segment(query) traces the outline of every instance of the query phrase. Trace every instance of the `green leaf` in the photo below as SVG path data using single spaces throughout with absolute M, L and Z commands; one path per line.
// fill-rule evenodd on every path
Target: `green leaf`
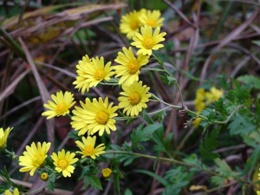
M 238 79 L 237 77 L 237 80 L 245 84 L 246 84 L 246 86 L 250 88 L 251 90 L 251 88 L 260 89 L 260 78 L 252 75 L 246 75 L 242 76 L 241 75 Z
M 152 177 L 162 184 L 162 185 L 167 186 L 168 184 L 167 180 L 153 172 L 145 170 L 135 170 L 135 172 L 142 173 L 148 175 Z
M 153 124 L 146 126 L 143 130 L 143 125 L 138 126 L 138 128 L 131 134 L 132 146 L 133 148 L 144 149 L 142 145 L 139 143 L 144 142 L 150 140 L 153 135 L 153 133 L 157 130 L 161 128 L 163 128 L 162 124 Z
M 154 151 L 159 152 L 157 153 L 163 152 L 168 153 L 168 151 L 172 151 L 171 144 L 172 139 L 173 141 L 173 133 L 169 133 L 166 137 L 165 139 L 164 134 L 164 129 L 162 128 L 155 132 L 152 138 L 152 140 L 157 144 L 154 147 Z
M 212 152 L 218 145 L 217 137 L 218 137 L 220 130 L 221 129 L 214 129 L 209 132 L 207 131 L 204 139 L 201 143 L 199 148 L 200 150 L 201 156 L 203 161 L 208 160 L 212 160 L 218 157 L 218 154 Z
M 90 175 L 88 176 L 87 177 L 88 181 L 91 186 L 91 187 L 101 190 L 103 189 L 100 182 L 99 178 L 98 178 L 94 175 Z
M 125 191 L 124 195 L 133 195 L 132 191 L 131 190 L 127 188 Z
M 230 134 L 233 135 L 239 134 L 241 135 L 250 133 L 255 130 L 258 129 L 252 121 L 252 117 L 251 119 L 249 116 L 238 114 L 240 113 L 237 113 L 232 117 L 231 122 L 228 127 L 230 131 Z
M 56 175 L 54 172 L 50 175 L 49 176 L 49 177 L 47 181 L 47 186 L 48 190 L 53 191 L 55 187 Z

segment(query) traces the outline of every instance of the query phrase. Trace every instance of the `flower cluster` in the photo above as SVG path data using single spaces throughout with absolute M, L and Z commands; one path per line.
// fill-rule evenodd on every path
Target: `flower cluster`
M 214 87 L 212 87 L 209 91 L 205 91 L 205 89 L 201 88 L 199 88 L 196 92 L 196 97 L 194 102 L 195 106 L 195 109 L 197 113 L 201 113 L 205 108 L 208 105 L 216 101 L 223 96 L 223 91 L 218 89 Z M 193 122 L 194 126 L 196 126 L 197 127 L 200 123 L 202 119 L 200 118 L 196 118 Z
M 130 44 L 136 47 L 137 53 L 133 47 L 124 47 L 118 53 L 113 66 L 111 62 L 105 62 L 104 57 L 96 57 L 90 58 L 87 54 L 83 56 L 76 66 L 76 71 L 77 75 L 73 84 L 77 90 L 84 94 L 88 93 L 90 89 L 96 87 L 101 84 L 112 82 L 117 84 L 121 90 L 118 95 L 117 102 L 110 102 L 108 97 L 86 97 L 84 101 L 74 102 L 74 94 L 67 91 L 65 92 L 59 91 L 51 95 L 51 100 L 44 104 L 46 110 L 41 114 L 49 119 L 56 117 L 64 116 L 72 114 L 70 123 L 72 128 L 77 132 L 78 138 L 74 141 L 79 151 L 71 152 L 63 149 L 50 155 L 48 154 L 51 144 L 44 142 L 32 143 L 31 146 L 26 146 L 26 150 L 19 158 L 20 172 L 28 172 L 32 177 L 36 171 L 40 174 L 40 178 L 45 181 L 49 179 L 50 168 L 54 172 L 65 177 L 71 177 L 75 169 L 75 165 L 84 161 L 84 159 L 94 160 L 101 155 L 105 153 L 105 143 L 95 144 L 99 137 L 117 130 L 116 121 L 119 109 L 122 109 L 121 115 L 133 117 L 137 117 L 143 109 L 147 108 L 147 104 L 151 95 L 149 92 L 150 88 L 144 84 L 140 79 L 141 68 L 149 63 L 149 59 L 153 51 L 163 47 L 162 41 L 164 41 L 165 32 L 160 32 L 163 20 L 159 11 L 152 11 L 143 9 L 140 11 L 134 11 L 122 17 L 120 29 L 128 38 L 134 41 Z M 113 171 L 109 168 L 104 168 L 102 172 L 103 177 L 108 178 Z M 0 129 L 0 147 L 5 143 L 3 134 L 7 134 L 11 131 L 4 133 Z M 81 159 L 76 156 L 81 155 Z

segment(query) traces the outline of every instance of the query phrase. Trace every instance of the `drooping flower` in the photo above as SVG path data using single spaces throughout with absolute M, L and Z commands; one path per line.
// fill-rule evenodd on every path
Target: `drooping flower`
M 164 24 L 163 23 L 164 18 L 161 17 L 161 14 L 159 10 L 155 10 L 151 11 L 152 10 L 145 10 L 144 8 L 144 10 L 140 16 L 140 22 L 144 25 L 150 26 L 154 28 L 156 27 L 160 27 Z
M 14 188 L 14 191 L 12 192 L 9 190 L 5 190 L 4 195 L 20 195 L 18 188 Z
M 66 153 L 64 149 L 60 150 L 62 151 L 58 151 L 58 154 L 54 153 L 51 156 L 52 160 L 53 159 L 55 167 L 55 170 L 60 173 L 61 172 L 64 177 L 71 177 L 71 175 L 74 171 L 75 167 L 72 165 L 78 161 L 78 158 L 73 158 L 75 157 L 75 153 L 72 153 L 68 151 Z
M 134 12 L 131 12 L 122 16 L 120 23 L 120 31 L 124 34 L 126 34 L 127 38 L 130 39 L 138 32 L 142 24 L 141 25 L 140 18 L 141 12 L 137 11 L 132 11 Z
M 6 143 L 7 143 L 7 139 L 11 130 L 13 129 L 9 127 L 8 128 L 4 130 L 3 128 L 0 128 L 0 149 L 5 147 Z
M 112 171 L 110 168 L 106 168 L 102 169 L 102 174 L 104 178 L 107 178 L 111 175 Z
M 78 135 L 82 135 L 88 132 L 88 134 L 92 135 L 98 131 L 100 136 L 104 135 L 103 134 L 105 130 L 107 132 L 106 133 L 110 134 L 110 130 L 115 131 L 116 129 L 115 123 L 116 121 L 113 117 L 117 116 L 116 109 L 117 111 L 117 106 L 113 107 L 113 103 L 109 103 L 107 98 L 106 97 L 104 101 L 101 97 L 97 100 L 98 99 L 94 98 L 92 103 L 87 97 L 85 100 L 85 104 L 82 102 L 80 102 L 82 108 L 78 107 L 77 106 L 73 112 L 74 116 L 73 115 L 71 124 L 74 129 L 79 131 Z
M 116 75 L 116 77 L 121 77 L 118 83 L 121 85 L 123 83 L 127 85 L 129 85 L 133 83 L 134 81 L 138 81 L 139 79 L 140 69 L 145 65 L 148 63 L 149 56 L 139 54 L 136 58 L 133 52 L 131 47 L 128 49 L 124 47 L 123 48 L 123 52 L 119 52 L 117 57 L 115 60 L 115 61 L 120 64 L 114 67 Z
M 119 104 L 118 106 L 119 108 L 123 108 L 123 112 L 127 115 L 132 117 L 136 116 L 141 112 L 143 108 L 147 108 L 147 102 L 148 102 L 151 95 L 149 92 L 149 90 L 150 88 L 145 85 L 142 85 L 142 81 L 137 82 L 137 80 L 130 85 L 129 86 L 125 85 L 122 85 L 123 92 L 120 92 L 120 96 L 121 95 L 118 99 L 119 100 Z
M 98 156 L 106 152 L 104 151 L 105 147 L 103 143 L 98 145 L 99 146 L 95 147 L 96 137 L 96 136 L 91 137 L 91 136 L 86 137 L 88 138 L 82 137 L 82 142 L 80 141 L 76 141 L 76 145 L 78 146 L 81 151 L 77 152 L 81 154 L 82 154 L 82 158 L 88 157 L 92 157 L 90 158 L 95 159 L 97 155 Z
M 104 63 L 104 58 L 102 57 L 98 57 L 89 59 L 89 58 L 86 54 L 76 67 L 77 69 L 77 75 L 76 79 L 77 80 L 72 83 L 74 84 L 76 89 L 80 89 L 82 94 L 89 90 L 92 87 L 96 87 L 100 82 L 104 80 L 109 81 L 112 75 L 113 76 L 114 74 L 113 69 L 111 66 L 111 62 Z
M 52 101 L 49 100 L 47 104 L 44 104 L 44 107 L 48 109 L 48 110 L 42 113 L 42 116 L 47 116 L 47 119 L 50 119 L 57 116 L 64 116 L 70 113 L 69 109 L 75 104 L 74 98 L 72 93 L 67 91 L 63 94 L 63 93 L 64 92 L 60 91 L 56 93 L 56 95 L 53 94 L 51 95 Z
M 131 44 L 139 49 L 137 53 L 137 54 L 150 55 L 151 55 L 153 50 L 157 50 L 165 46 L 164 45 L 159 43 L 165 40 L 164 36 L 167 34 L 164 32 L 160 33 L 160 28 L 158 27 L 153 31 L 152 27 L 150 26 L 144 26 L 142 27 L 141 28 L 141 33 L 136 33 L 134 37 L 133 36 L 133 41 Z
M 37 169 L 44 165 L 45 160 L 47 157 L 47 152 L 49 151 L 51 144 L 52 143 L 48 143 L 44 142 L 42 143 L 38 142 L 37 145 L 33 142 L 31 145 L 32 146 L 26 146 L 26 150 L 27 151 L 23 152 L 23 156 L 20 156 L 19 159 L 19 165 L 22 166 L 24 166 L 18 171 L 23 172 L 29 172 L 30 176 L 33 176 L 36 170 Z

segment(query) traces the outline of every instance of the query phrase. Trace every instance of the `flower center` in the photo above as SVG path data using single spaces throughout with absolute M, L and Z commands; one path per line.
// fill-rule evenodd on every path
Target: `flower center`
M 152 49 L 152 48 L 154 45 L 154 41 L 152 37 L 146 37 L 145 39 L 144 37 L 143 44 L 142 45 L 147 49 Z
M 156 25 L 155 21 L 151 19 L 150 19 L 146 22 L 148 26 L 155 27 Z
M 57 103 L 56 111 L 57 115 L 62 115 L 68 110 L 68 106 L 67 105 L 63 103 L 59 103 L 58 105 Z
M 139 24 L 138 20 L 134 20 L 130 22 L 130 27 L 133 31 L 134 30 L 138 29 L 139 25 Z
M 103 80 L 106 74 L 104 70 L 100 69 L 96 70 L 96 72 L 94 74 L 94 79 L 98 81 L 99 81 Z
M 109 115 L 105 112 L 103 111 L 101 111 L 97 113 L 96 118 L 96 122 L 103 125 L 106 124 L 109 119 Z
M 137 60 L 138 59 L 134 59 L 130 61 L 129 62 L 127 66 L 127 68 L 130 74 L 134 74 L 138 71 L 140 67 L 139 68 L 139 64 Z
M 135 92 L 133 92 L 128 98 L 130 102 L 132 105 L 136 105 L 140 102 L 141 98 L 139 93 Z
M 59 161 L 58 165 L 61 169 L 65 169 L 67 167 L 68 163 L 65 159 L 63 159 Z
M 94 151 L 94 147 L 93 147 L 89 145 L 90 146 L 86 146 L 84 149 L 83 153 L 87 156 L 91 156 L 92 155 Z
M 43 164 L 44 160 L 44 157 L 41 155 L 37 155 L 33 158 L 32 163 L 32 165 L 35 167 L 39 167 Z

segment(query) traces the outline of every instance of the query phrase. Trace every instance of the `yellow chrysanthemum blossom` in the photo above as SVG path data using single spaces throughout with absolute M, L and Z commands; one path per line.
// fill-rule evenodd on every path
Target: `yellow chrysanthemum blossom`
M 152 27 L 150 26 L 144 26 L 142 27 L 141 28 L 141 33 L 136 33 L 134 37 L 133 36 L 133 41 L 131 44 L 139 49 L 137 53 L 137 54 L 150 55 L 151 55 L 153 50 L 157 50 L 163 47 L 164 47 L 164 45 L 159 43 L 165 40 L 164 36 L 167 34 L 164 32 L 160 33 L 160 28 L 158 27 L 153 31 Z
M 142 12 L 142 13 L 140 17 L 140 22 L 144 25 L 150 26 L 154 28 L 157 27 L 161 27 L 163 24 L 163 20 L 165 19 L 161 17 L 161 14 L 159 10 L 152 10 L 154 11 L 149 10 L 145 10 L 143 11 Z
M 105 147 L 103 143 L 98 145 L 99 146 L 95 147 L 96 137 L 96 136 L 91 137 L 91 136 L 86 137 L 88 138 L 82 137 L 82 142 L 80 141 L 76 141 L 76 145 L 78 146 L 81 151 L 77 152 L 81 154 L 82 154 L 82 158 L 88 157 L 92 157 L 90 158 L 95 159 L 97 155 L 98 156 L 106 152 L 104 151 Z
M 70 153 L 68 150 L 66 153 L 64 149 L 60 150 L 62 151 L 58 151 L 58 154 L 54 153 L 51 156 L 52 160 L 53 159 L 55 167 L 55 170 L 60 173 L 61 172 L 64 177 L 71 177 L 71 175 L 74 171 L 75 167 L 72 165 L 78 161 L 78 158 L 73 158 L 75 157 L 75 153 Z
M 45 172 L 41 173 L 40 177 L 43 181 L 47 181 L 49 177 L 49 174 Z
M 75 88 L 81 90 L 81 93 L 84 94 L 86 90 L 88 91 L 90 87 L 89 88 L 89 83 L 86 79 L 87 71 L 87 67 L 90 66 L 91 66 L 91 60 L 90 60 L 88 55 L 86 55 L 82 57 L 82 61 L 81 59 L 76 66 L 76 70 L 77 74 L 76 80 L 73 83 L 75 86 L 76 84 Z
M 260 191 L 257 191 L 257 195 L 260 195 Z
M 221 90 L 216 89 L 218 88 L 212 87 L 208 93 L 207 91 L 205 95 L 207 103 L 211 103 L 216 101 L 223 96 L 223 91 Z
M 221 90 L 219 90 L 214 87 L 213 87 L 209 90 L 211 91 L 206 92 L 203 88 L 199 88 L 196 92 L 196 97 L 194 102 L 195 106 L 195 109 L 197 113 L 200 113 L 205 109 L 206 105 L 210 104 L 216 101 L 223 96 L 223 91 Z M 199 125 L 202 119 L 201 118 L 196 118 L 193 122 L 193 124 L 196 128 Z
M 145 65 L 148 63 L 149 56 L 143 55 L 141 54 L 136 57 L 135 56 L 133 52 L 131 47 L 128 49 L 124 47 L 122 48 L 123 52 L 119 52 L 117 57 L 115 60 L 115 62 L 120 63 L 114 67 L 115 71 L 116 77 L 121 77 L 118 83 L 121 85 L 123 83 L 127 85 L 129 85 L 133 83 L 134 81 L 138 81 L 139 79 L 140 69 Z
M 23 152 L 23 156 L 20 156 L 19 159 L 19 166 L 25 166 L 18 171 L 23 172 L 29 172 L 30 170 L 30 176 L 33 176 L 36 170 L 37 169 L 44 165 L 45 160 L 47 157 L 47 152 L 49 151 L 51 144 L 52 143 L 48 143 L 44 142 L 42 143 L 38 142 L 37 145 L 33 142 L 31 145 L 32 146 L 26 146 L 26 150 L 27 151 Z
M 142 25 L 139 18 L 140 18 L 141 12 L 137 11 L 134 11 L 124 15 L 121 19 L 119 28 L 122 33 L 126 35 L 128 39 L 132 39 L 132 38 L 139 30 L 139 29 Z
M 76 107 L 73 111 L 74 116 L 72 116 L 72 120 L 71 124 L 74 129 L 79 131 L 78 135 L 84 135 L 87 131 L 89 135 L 93 135 L 94 133 L 99 132 L 99 136 L 103 135 L 104 131 L 106 131 L 106 133 L 110 134 L 110 130 L 115 131 L 116 129 L 116 125 L 115 127 L 116 120 L 113 118 L 117 116 L 116 110 L 117 112 L 117 106 L 113 107 L 113 103 L 109 103 L 107 98 L 106 97 L 104 101 L 101 97 L 97 100 L 98 99 L 94 98 L 92 103 L 88 98 L 85 99 L 85 103 L 81 102 L 80 101 L 81 107 Z
M 63 93 L 64 92 L 60 91 L 56 93 L 56 95 L 53 94 L 51 95 L 52 101 L 49 100 L 47 104 L 44 104 L 44 107 L 48 109 L 48 110 L 42 113 L 42 116 L 47 116 L 47 119 L 50 119 L 57 116 L 64 116 L 70 113 L 69 109 L 75 104 L 74 98 L 72 93 L 67 91 L 63 94 Z
M 3 128 L 0 128 L 0 149 L 5 147 L 6 143 L 7 143 L 7 139 L 11 130 L 13 129 L 9 127 L 8 128 L 4 130 Z
M 106 168 L 102 169 L 102 174 L 104 178 L 107 178 L 111 175 L 112 171 L 110 168 Z
M 4 195 L 20 195 L 18 188 L 14 188 L 14 191 L 12 192 L 9 190 L 5 190 Z
M 74 85 L 76 85 L 75 88 L 81 90 L 81 93 L 84 94 L 86 90 L 88 92 L 91 87 L 96 87 L 100 82 L 104 80 L 109 81 L 110 77 L 114 75 L 113 68 L 112 66 L 111 68 L 111 62 L 104 64 L 104 59 L 103 57 L 99 57 L 88 59 L 90 58 L 86 55 L 85 55 L 76 67 L 77 69 L 77 74 L 76 81 L 73 82 Z
M 149 92 L 149 90 L 150 88 L 145 85 L 142 85 L 142 81 L 138 82 L 136 81 L 131 84 L 132 85 L 126 86 L 127 85 L 122 85 L 123 92 L 120 92 L 120 96 L 121 95 L 118 99 L 119 100 L 119 104 L 118 106 L 119 108 L 123 108 L 123 112 L 127 115 L 132 117 L 136 116 L 141 112 L 143 108 L 147 108 L 147 102 L 148 102 L 151 95 Z

